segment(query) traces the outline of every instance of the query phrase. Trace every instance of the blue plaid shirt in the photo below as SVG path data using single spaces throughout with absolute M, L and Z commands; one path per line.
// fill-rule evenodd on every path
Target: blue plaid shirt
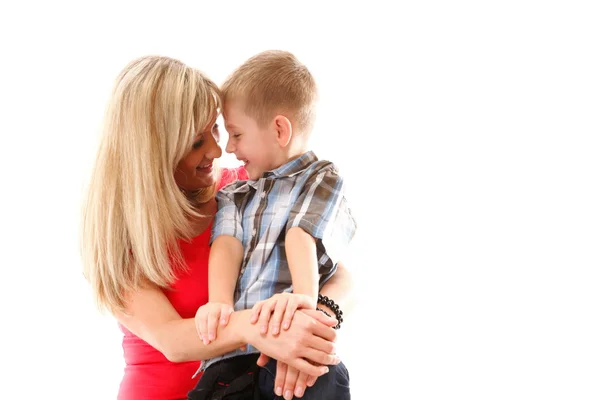
M 243 242 L 244 254 L 239 277 L 234 294 L 235 310 L 250 309 L 258 302 L 269 298 L 277 293 L 292 291 L 292 282 L 285 252 L 285 233 L 293 227 L 300 227 L 316 239 L 317 255 L 321 287 L 334 273 L 341 254 L 354 236 L 356 225 L 344 196 L 344 182 L 333 162 L 319 160 L 313 152 L 308 152 L 276 169 L 265 173 L 257 181 L 238 181 L 223 188 L 217 195 L 218 208 L 213 227 L 211 242 L 221 235 L 233 236 Z M 254 353 L 259 351 L 249 345 L 247 351 L 238 350 L 203 362 L 203 369 L 218 361 L 238 355 Z

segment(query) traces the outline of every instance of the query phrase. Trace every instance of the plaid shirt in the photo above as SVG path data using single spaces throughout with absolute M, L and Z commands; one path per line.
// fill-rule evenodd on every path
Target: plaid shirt
M 333 163 L 319 160 L 313 152 L 308 152 L 276 169 L 265 173 L 256 181 L 239 181 L 226 186 L 217 194 L 218 210 L 213 227 L 211 242 L 218 236 L 227 235 L 235 237 L 243 243 L 244 255 L 234 296 L 235 310 L 247 309 L 277 293 L 292 291 L 292 282 L 285 252 L 285 234 L 291 227 L 300 227 L 316 239 L 317 255 L 321 287 L 334 273 L 341 254 L 354 236 L 356 225 L 344 196 L 344 182 Z M 251 345 L 246 352 L 238 350 L 204 362 L 203 369 L 217 361 L 237 355 L 258 352 Z

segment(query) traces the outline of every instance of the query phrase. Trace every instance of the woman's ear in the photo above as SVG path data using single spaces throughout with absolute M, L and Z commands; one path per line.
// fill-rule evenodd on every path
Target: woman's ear
M 282 148 L 288 146 L 292 138 L 293 133 L 291 121 L 288 118 L 282 115 L 277 115 L 274 119 L 274 123 L 277 134 L 277 140 L 279 144 Z

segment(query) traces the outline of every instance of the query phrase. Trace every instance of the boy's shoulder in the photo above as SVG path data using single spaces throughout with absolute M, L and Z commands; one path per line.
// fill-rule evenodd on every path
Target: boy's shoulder
M 338 166 L 333 162 L 329 160 L 317 160 L 312 163 L 305 168 L 305 173 L 312 175 L 316 175 L 324 173 L 329 173 L 336 176 L 341 175 Z
M 337 167 L 332 161 L 323 159 L 318 159 L 308 166 L 320 170 L 326 168 L 332 168 L 337 169 Z

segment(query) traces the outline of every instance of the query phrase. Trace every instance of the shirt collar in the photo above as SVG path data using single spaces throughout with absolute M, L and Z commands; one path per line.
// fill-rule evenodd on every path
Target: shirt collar
M 308 151 L 300 156 L 273 170 L 265 172 L 262 177 L 265 178 L 273 177 L 276 178 L 286 177 L 290 177 L 294 175 L 303 171 L 310 166 L 310 165 L 318 160 L 317 156 L 312 151 Z

